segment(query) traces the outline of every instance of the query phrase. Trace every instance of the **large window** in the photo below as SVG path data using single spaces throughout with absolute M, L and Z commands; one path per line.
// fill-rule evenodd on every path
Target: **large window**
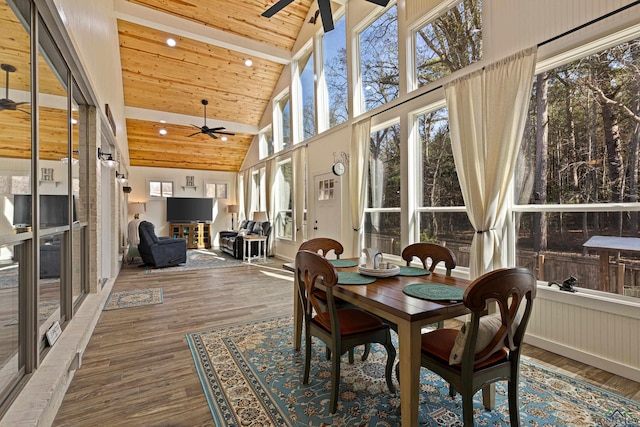
M 322 39 L 323 71 L 324 83 L 326 86 L 326 90 L 328 109 L 328 126 L 332 127 L 344 122 L 348 119 L 348 98 L 346 55 L 346 35 L 345 18 L 343 16 L 334 23 L 335 29 L 323 35 Z
M 397 7 L 394 5 L 359 34 L 359 67 L 362 84 L 361 91 L 364 103 L 364 111 L 368 111 L 385 104 L 399 96 L 399 71 L 398 48 Z
M 640 39 L 635 39 L 540 73 L 535 78 L 528 121 L 521 149 L 515 191 L 516 202 L 522 204 L 516 210 L 517 253 L 521 264 L 543 253 L 545 264 L 540 268 L 547 280 L 561 281 L 574 274 L 582 287 L 636 295 L 640 285 L 635 278 L 640 266 L 638 254 L 621 252 L 613 263 L 626 265 L 625 279 L 619 281 L 620 286 L 609 289 L 601 289 L 602 278 L 599 274 L 596 254 L 589 255 L 582 245 L 593 235 L 638 237 L 638 161 L 640 134 L 640 110 L 638 104 L 640 93 L 640 77 L 637 66 L 640 55 Z M 609 274 L 613 283 L 615 274 L 613 265 Z
M 415 45 L 415 69 L 417 85 L 422 86 L 463 68 L 481 59 L 482 53 L 482 0 L 464 0 L 417 30 L 414 37 Z
M 276 198 L 276 213 L 275 224 L 277 237 L 283 239 L 293 239 L 293 193 L 293 175 L 291 158 L 279 163 L 276 177 L 276 187 L 277 191 Z
M 420 159 L 415 166 L 422 171 L 415 174 L 422 177 L 418 190 L 416 231 L 418 242 L 432 242 L 442 244 L 453 250 L 458 256 L 459 260 L 458 265 L 468 266 L 468 251 L 474 232 L 464 207 L 464 203 L 454 162 L 449 131 L 448 110 L 444 107 L 418 114 L 415 119 L 415 123 L 420 151 Z
M 382 252 L 400 255 L 401 250 L 400 233 L 400 181 L 401 177 L 400 170 L 400 127 L 398 123 L 386 125 L 372 132 L 370 140 L 369 179 L 365 220 L 365 247 L 376 247 Z

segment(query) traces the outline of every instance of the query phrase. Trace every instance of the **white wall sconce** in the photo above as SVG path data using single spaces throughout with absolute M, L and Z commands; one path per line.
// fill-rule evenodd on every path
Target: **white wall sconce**
M 114 168 L 118 166 L 118 161 L 114 160 L 112 154 L 103 152 L 101 148 L 99 146 L 98 151 L 98 158 L 104 166 L 106 166 L 110 168 Z
M 116 171 L 116 180 L 117 180 L 122 184 L 123 184 L 127 183 L 127 179 L 125 175 L 126 174 L 120 174 L 120 173 Z

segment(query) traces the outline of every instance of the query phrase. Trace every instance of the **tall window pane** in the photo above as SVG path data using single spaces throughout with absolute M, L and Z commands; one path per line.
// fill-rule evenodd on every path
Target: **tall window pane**
M 300 81 L 302 100 L 302 119 L 303 139 L 306 139 L 316 134 L 315 84 L 314 61 L 314 57 L 313 53 L 311 53 L 299 61 L 300 73 Z
M 418 86 L 422 86 L 478 61 L 482 56 L 482 0 L 464 0 L 415 32 L 415 54 L 416 74 Z
M 452 151 L 448 120 L 448 111 L 445 107 L 438 110 L 423 114 L 418 117 L 418 128 L 421 144 L 422 168 L 422 206 L 464 206 L 464 204 L 456 170 Z
M 371 245 L 383 245 L 390 250 L 397 249 L 391 242 L 396 241 L 399 246 L 400 232 L 400 212 L 376 212 L 375 208 L 391 208 L 400 207 L 400 127 L 398 123 L 378 130 L 371 133 L 370 146 L 369 173 L 369 184 L 367 198 L 369 211 L 365 217 L 365 242 Z
M 274 146 L 275 152 L 285 149 L 291 145 L 291 121 L 290 100 L 290 96 L 288 92 L 286 92 L 276 99 L 274 113 Z
M 279 165 L 276 178 L 277 194 L 277 203 L 276 207 L 277 211 L 275 224 L 277 233 L 277 237 L 287 239 L 293 239 L 293 218 L 292 220 L 293 199 L 292 195 L 293 185 L 292 162 L 288 160 Z
M 420 145 L 421 159 L 419 166 L 422 172 L 420 199 L 416 202 L 418 207 L 462 207 L 464 203 L 454 162 L 449 131 L 448 111 L 445 107 L 437 110 L 422 114 L 417 117 L 417 127 Z M 430 242 L 442 244 L 454 251 L 458 258 L 458 266 L 468 266 L 468 249 L 475 231 L 471 225 L 466 212 L 445 212 L 432 210 L 420 212 L 417 218 L 418 242 Z
M 362 91 L 364 98 L 365 111 L 369 111 L 398 97 L 399 93 L 398 33 L 397 28 L 397 6 L 395 5 L 386 12 L 359 34 L 360 58 L 360 71 L 362 78 Z
M 347 105 L 348 99 L 346 56 L 346 34 L 345 19 L 343 15 L 338 21 L 334 23 L 334 30 L 324 34 L 322 40 L 323 64 L 323 69 L 328 97 L 328 108 L 329 128 L 344 122 L 348 119 Z

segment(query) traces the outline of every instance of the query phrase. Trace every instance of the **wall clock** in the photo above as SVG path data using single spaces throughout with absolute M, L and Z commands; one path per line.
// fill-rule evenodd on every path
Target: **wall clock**
M 335 175 L 340 176 L 344 174 L 345 172 L 345 164 L 341 161 L 336 161 L 333 165 L 332 170 Z

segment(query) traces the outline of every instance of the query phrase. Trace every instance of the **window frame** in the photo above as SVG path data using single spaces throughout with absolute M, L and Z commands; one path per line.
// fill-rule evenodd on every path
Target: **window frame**
M 175 183 L 173 180 L 153 179 L 147 178 L 147 193 L 149 197 L 155 200 L 161 199 L 165 199 L 168 197 L 174 197 L 175 191 Z M 161 195 L 159 196 L 153 195 L 151 189 L 151 185 L 155 183 L 156 184 L 160 184 L 160 191 Z M 171 184 L 171 195 L 165 195 L 163 188 L 164 184 Z

